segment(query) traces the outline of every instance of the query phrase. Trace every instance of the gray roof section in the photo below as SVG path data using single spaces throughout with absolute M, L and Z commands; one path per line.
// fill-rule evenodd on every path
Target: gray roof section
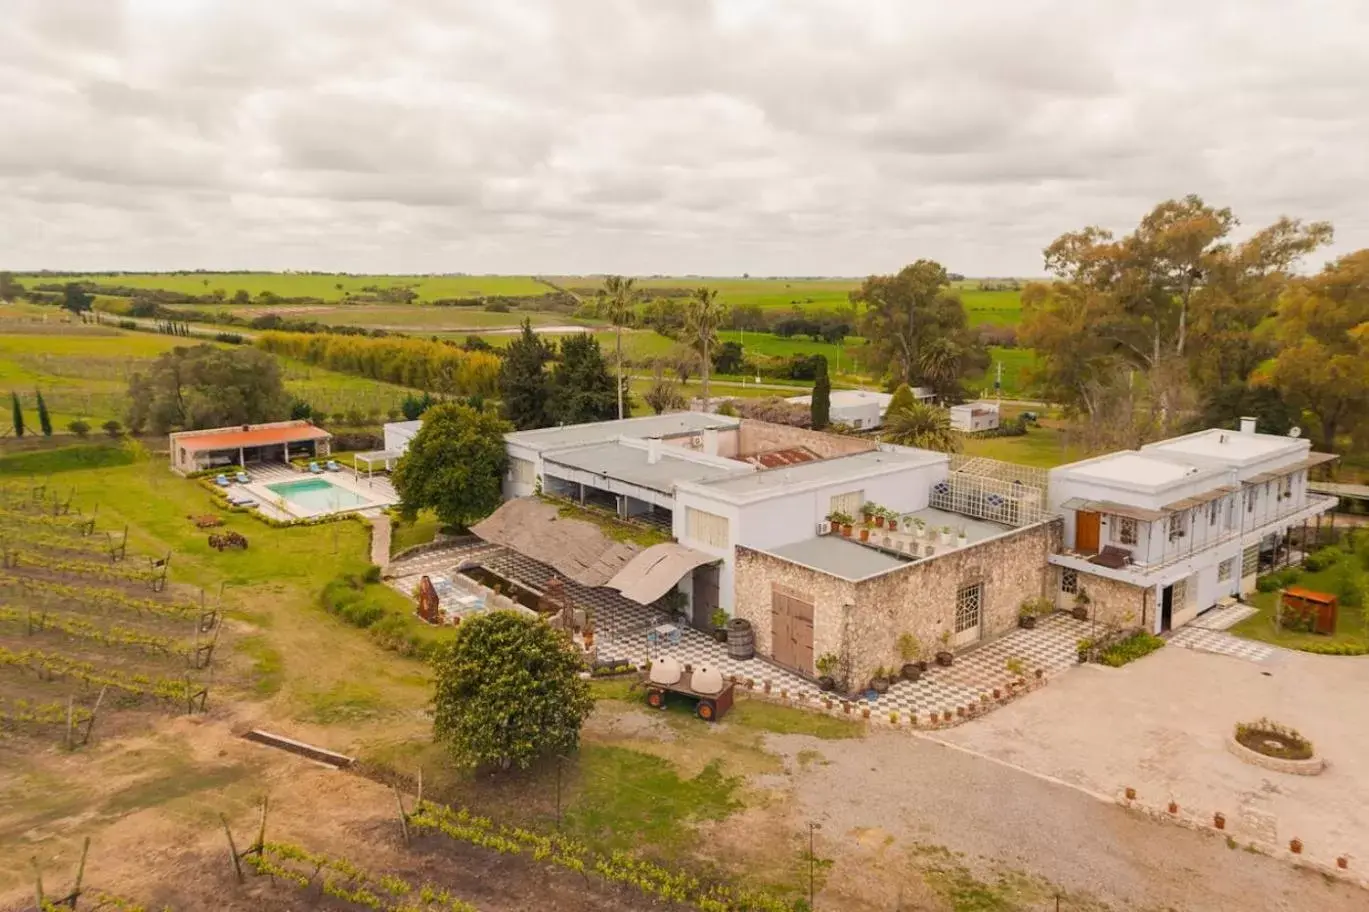
M 619 437 L 646 438 L 658 438 L 684 434 L 700 433 L 707 428 L 731 428 L 739 426 L 741 419 L 699 412 L 678 412 L 659 415 L 514 432 L 505 435 L 506 442 L 522 445 L 539 451 L 553 450 L 613 441 Z
M 755 472 L 754 467 L 747 463 L 716 457 L 705 459 L 690 459 L 691 452 L 668 445 L 660 445 L 660 459 L 654 464 L 650 463 L 648 450 L 640 446 L 612 442 L 544 454 L 548 466 L 562 465 L 664 493 L 672 493 L 676 484 L 683 481 L 703 482 L 710 479 Z
M 899 448 L 895 450 L 879 450 L 821 460 L 757 472 L 752 475 L 715 481 L 707 485 L 708 492 L 732 495 L 739 500 L 758 499 L 808 485 L 821 485 L 851 479 L 873 476 L 904 468 L 949 463 L 949 457 L 942 453 L 908 448 Z
M 768 553 L 842 578 L 853 581 L 905 565 L 909 563 L 877 550 L 857 544 L 835 535 L 807 539 L 772 549 Z
M 948 526 L 955 532 L 965 530 L 967 538 L 970 544 L 1001 535 L 1014 530 L 1013 526 L 975 518 L 934 508 L 925 508 L 903 516 L 906 521 L 910 517 L 921 518 L 925 523 L 927 528 L 938 530 Z

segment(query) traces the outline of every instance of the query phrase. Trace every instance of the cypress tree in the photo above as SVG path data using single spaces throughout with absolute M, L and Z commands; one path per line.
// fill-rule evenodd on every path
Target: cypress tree
M 553 359 L 554 353 L 549 345 L 531 329 L 530 320 L 525 319 L 520 336 L 508 346 L 499 371 L 498 383 L 505 417 L 519 430 L 545 427 L 555 423 L 550 410 L 552 385 L 547 366 Z
M 819 430 L 826 428 L 830 422 L 830 403 L 831 387 L 826 357 L 818 354 L 817 375 L 811 398 L 811 423 L 813 428 Z
M 38 414 L 41 431 L 44 437 L 51 437 L 53 432 L 51 421 L 44 399 L 40 391 L 36 391 L 37 405 Z
M 12 405 L 13 427 L 16 437 L 21 438 L 24 436 L 24 420 L 20 401 L 16 393 L 12 392 Z

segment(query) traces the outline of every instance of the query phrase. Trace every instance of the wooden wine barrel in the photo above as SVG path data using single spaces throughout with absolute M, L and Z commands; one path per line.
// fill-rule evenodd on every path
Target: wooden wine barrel
M 733 617 L 727 624 L 727 637 L 728 657 L 736 659 L 751 659 L 754 655 L 754 632 L 749 621 Z

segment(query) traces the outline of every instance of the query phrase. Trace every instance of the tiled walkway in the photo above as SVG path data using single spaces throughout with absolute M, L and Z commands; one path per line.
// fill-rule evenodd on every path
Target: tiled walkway
M 1256 613 L 1257 609 L 1252 606 L 1237 602 L 1227 607 L 1213 609 L 1205 612 L 1192 621 L 1189 626 L 1209 630 L 1225 630 L 1242 620 Z
M 1200 651 L 1225 655 L 1258 663 L 1267 662 L 1281 652 L 1279 648 L 1233 635 L 1222 630 L 1205 629 L 1189 624 L 1171 635 L 1168 641 L 1170 645 Z
M 996 688 L 1004 689 L 1015 676 L 1007 670 L 1008 659 L 1018 658 L 1027 676 L 1040 669 L 1049 677 L 1077 663 L 1077 640 L 1089 636 L 1091 625 L 1062 613 L 1041 619 L 1035 630 L 1016 630 L 957 657 L 952 668 L 931 667 L 918 682 L 899 681 L 869 704 L 872 714 L 883 716 L 894 710 L 904 717 L 914 712 L 923 718 L 980 702 Z M 822 695 L 815 683 L 761 659 L 739 660 L 728 657 L 726 645 L 693 628 L 681 627 L 679 645 L 654 645 L 648 641 L 648 630 L 668 620 L 661 612 L 633 603 L 606 588 L 585 588 L 565 580 L 566 593 L 574 604 L 591 606 L 595 617 L 597 657 L 602 663 L 642 665 L 661 656 L 672 656 L 686 664 L 715 667 L 726 677 L 753 681 L 759 690 L 769 681 L 772 693 L 786 691 L 790 697 L 813 701 Z M 477 542 L 454 545 L 397 561 L 391 565 L 392 587 L 410 597 L 421 575 L 450 576 L 457 562 L 473 559 L 504 576 L 541 589 L 555 573 L 553 569 L 514 552 Z

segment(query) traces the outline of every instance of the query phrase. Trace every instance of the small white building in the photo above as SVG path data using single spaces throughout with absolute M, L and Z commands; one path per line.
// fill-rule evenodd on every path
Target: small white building
M 384 451 L 395 454 L 396 458 L 406 452 L 409 444 L 422 426 L 422 420 L 416 420 L 397 422 L 389 422 L 383 425 Z
M 994 402 L 978 401 L 953 406 L 949 408 L 951 429 L 967 433 L 972 433 L 997 429 L 1000 421 L 998 404 Z
M 833 390 L 830 394 L 829 418 L 832 423 L 845 425 L 857 430 L 879 428 L 892 399 L 892 394 L 877 391 L 855 390 Z M 918 387 L 911 390 L 918 402 L 927 402 L 934 398 L 933 390 Z M 787 402 L 811 408 L 812 394 L 786 398 Z
M 1049 494 L 1051 509 L 1064 515 L 1064 551 L 1049 558 L 1059 568 L 1057 601 L 1065 608 L 1083 588 L 1101 617 L 1123 620 L 1159 632 L 1180 626 L 1223 599 L 1253 590 L 1262 551 L 1270 551 L 1287 530 L 1335 508 L 1336 498 L 1308 494 L 1308 469 L 1336 457 L 1311 452 L 1308 440 L 1257 433 L 1254 419 L 1242 419 L 1240 431 L 1212 429 L 1058 467 L 1050 471 Z

